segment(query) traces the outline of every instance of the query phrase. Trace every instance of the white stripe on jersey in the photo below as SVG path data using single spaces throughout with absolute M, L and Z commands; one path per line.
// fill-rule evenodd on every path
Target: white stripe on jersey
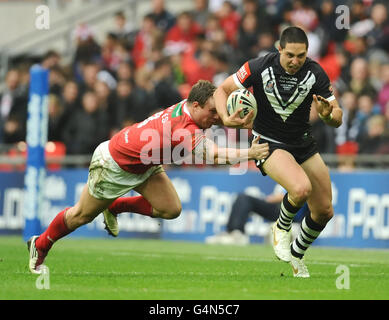
M 235 83 L 238 88 L 242 89 L 246 89 L 242 84 L 238 78 L 235 72 L 233 75 L 234 84 Z
M 256 132 L 257 131 L 252 130 L 252 132 L 255 138 L 258 136 L 259 136 L 264 139 L 268 141 L 276 143 L 283 144 L 283 142 L 278 141 L 274 139 L 267 137 L 261 134 Z
M 285 103 L 279 93 L 275 79 L 272 66 L 262 72 L 263 87 L 266 95 L 275 112 L 280 115 L 284 123 L 290 115 L 294 112 L 305 99 L 316 81 L 316 77 L 312 72 L 308 71 L 306 77 L 301 81 L 288 101 Z M 266 91 L 266 87 L 269 81 L 273 81 L 273 90 Z M 298 89 L 300 84 L 306 86 L 305 90 L 301 93 Z

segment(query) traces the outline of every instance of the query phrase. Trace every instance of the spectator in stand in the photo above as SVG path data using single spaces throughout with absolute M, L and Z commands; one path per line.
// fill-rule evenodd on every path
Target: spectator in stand
M 226 34 L 226 38 L 233 47 L 236 47 L 237 43 L 237 37 L 241 19 L 241 17 L 234 6 L 231 1 L 224 1 L 222 7 L 217 11 L 217 15 L 221 26 L 224 30 Z
M 134 119 L 134 112 L 130 112 L 134 107 L 134 103 L 131 96 L 133 89 L 133 85 L 130 81 L 120 80 L 116 89 L 115 106 L 116 113 L 115 111 L 116 120 L 115 125 L 113 129 L 116 132 L 120 131 L 123 128 L 128 125 L 131 125 L 136 122 Z
M 243 65 L 247 61 L 257 56 L 258 54 L 258 21 L 257 16 L 253 13 L 246 13 L 242 18 L 238 34 L 237 41 L 238 45 L 237 46 L 237 53 L 239 57 L 238 61 L 238 65 Z
M 385 136 L 389 135 L 389 100 L 386 105 L 386 107 L 384 115 L 386 123 Z M 387 154 L 389 154 L 389 145 L 386 145 L 383 151 Z
M 58 96 L 54 94 L 50 94 L 48 98 L 48 141 L 62 141 L 63 129 L 66 124 L 63 120 L 64 116 L 64 108 Z
M 163 108 L 168 107 L 177 103 L 182 100 L 180 93 L 174 85 L 173 76 L 172 66 L 171 62 L 169 58 L 164 58 L 156 62 L 153 74 L 154 90 L 157 105 Z
M 160 40 L 164 35 L 156 26 L 155 20 L 150 13 L 143 18 L 142 25 L 136 36 L 134 46 L 132 52 L 132 58 L 134 62 L 136 69 L 143 67 L 146 63 L 151 55 L 152 49 L 158 44 Z
M 209 0 L 209 4 L 208 5 L 209 11 L 213 14 L 218 12 L 222 7 L 225 1 L 226 0 Z M 241 0 L 230 0 L 230 3 L 236 7 L 237 7 L 241 4 Z
M 92 91 L 94 90 L 94 86 L 98 79 L 98 74 L 100 70 L 100 68 L 98 64 L 94 63 L 87 63 L 82 66 L 82 75 L 81 82 L 79 86 L 80 93 L 81 97 L 86 91 Z
M 222 52 L 217 51 L 213 53 L 214 55 L 214 61 L 215 73 L 213 78 L 212 81 L 215 86 L 220 86 L 227 77 L 231 74 L 227 56 Z
M 96 81 L 96 82 L 94 86 L 94 91 L 97 97 L 98 101 L 98 105 L 99 109 L 103 111 L 106 115 L 109 128 L 114 128 L 116 123 L 116 114 L 115 116 L 116 111 L 114 103 L 114 99 L 113 94 L 110 89 L 107 83 L 103 81 L 100 80 Z M 109 136 L 113 135 L 113 132 L 110 132 Z
M 73 63 L 73 70 L 77 81 L 81 78 L 82 69 L 82 65 L 87 63 L 94 62 L 99 62 L 101 59 L 101 49 L 95 38 L 95 34 L 93 30 L 85 23 L 80 23 L 75 29 L 73 33 L 73 38 L 75 39 L 76 47 Z
M 372 25 L 372 29 L 367 33 L 367 41 L 369 48 L 379 49 L 384 51 L 389 52 L 389 29 L 388 10 L 387 5 L 381 3 L 377 3 L 372 6 L 370 17 L 371 16 Z
M 206 24 L 208 19 L 211 14 L 209 10 L 208 9 L 208 0 L 195 0 L 194 3 L 194 8 L 191 12 L 194 21 L 199 25 L 203 27 L 205 27 Z
M 351 2 L 350 17 L 350 24 L 352 25 L 357 22 L 362 21 L 368 18 L 367 12 L 365 10 L 365 6 L 362 0 L 354 0 Z
M 176 20 L 175 16 L 168 11 L 165 6 L 165 1 L 163 0 L 152 0 L 152 10 L 149 14 L 154 21 L 155 21 L 156 27 L 164 33 L 168 31 L 175 24 Z
M 215 32 L 221 29 L 222 30 L 224 31 L 221 26 L 220 23 L 218 16 L 215 14 L 213 14 L 209 16 L 205 25 L 205 31 L 204 29 L 205 39 L 212 41 L 214 40 L 215 36 Z
M 259 1 L 255 0 L 243 0 L 242 7 L 242 12 L 243 10 L 242 16 L 249 14 L 254 14 L 257 18 L 257 22 L 258 30 L 262 31 L 267 30 L 271 29 L 271 24 L 266 13 L 266 11 L 263 5 L 264 4 Z
M 366 95 L 362 95 L 358 97 L 357 105 L 358 107 L 356 118 L 357 117 L 360 123 L 360 127 L 357 138 L 357 142 L 360 142 L 368 133 L 367 123 L 369 119 L 370 118 L 374 115 L 380 114 L 380 107 L 376 104 L 375 103 L 372 97 L 373 96 Z
M 275 38 L 273 33 L 269 31 L 264 31 L 258 35 L 258 40 L 257 38 L 258 46 L 258 52 L 257 57 L 261 57 L 268 54 L 268 53 L 275 52 L 278 50 L 275 46 Z
M 389 153 L 389 139 L 386 120 L 383 115 L 373 115 L 368 119 L 366 124 L 367 130 L 367 134 L 363 136 L 359 145 L 359 154 L 380 154 Z M 374 166 L 373 162 L 370 166 Z
M 12 143 L 25 140 L 28 98 L 27 93 L 20 85 L 20 76 L 17 69 L 10 69 L 7 73 L 5 79 L 5 88 L 0 95 L 0 143 Z
M 351 78 L 348 85 L 350 87 L 347 89 L 355 93 L 357 96 L 364 95 L 376 96 L 376 91 L 370 81 L 369 75 L 368 64 L 365 58 L 360 57 L 355 59 L 351 63 L 350 70 L 350 74 Z
M 156 109 L 156 104 L 154 96 L 151 96 L 147 91 L 140 87 L 136 87 L 133 83 L 125 81 L 119 81 L 116 91 L 115 110 L 116 108 L 116 128 L 120 129 L 126 126 L 144 120 L 152 112 Z
M 115 25 L 114 29 L 109 32 L 114 35 L 115 35 L 116 39 L 118 39 L 118 41 L 123 41 L 130 48 L 132 48 L 134 44 L 135 37 L 136 31 L 136 27 L 134 23 L 127 20 L 127 19 L 124 12 L 123 11 L 119 11 L 115 13 L 114 17 L 114 21 Z
M 108 33 L 102 45 L 101 49 L 102 67 L 107 70 L 112 71 L 116 70 L 118 64 L 120 63 L 119 56 L 117 55 L 115 50 L 118 42 L 117 36 L 116 35 L 112 33 Z
M 17 143 L 21 141 L 25 141 L 26 136 L 26 132 L 25 125 L 21 122 L 19 117 L 15 114 L 11 114 L 4 122 L 2 130 L 2 143 L 7 144 L 13 144 Z
M 53 50 L 48 50 L 44 55 L 40 64 L 41 64 L 42 68 L 48 69 L 49 70 L 53 68 L 54 67 L 58 67 L 60 64 L 61 60 L 61 56 L 57 51 Z
M 56 141 L 63 141 L 63 132 L 72 116 L 77 110 L 81 110 L 82 108 L 79 95 L 79 90 L 78 86 L 76 82 L 72 80 L 66 82 L 62 89 L 61 95 L 59 97 L 61 106 L 63 107 L 63 112 L 61 118 L 62 125 L 61 132 L 60 140 Z
M 64 70 L 58 65 L 54 65 L 56 66 L 51 67 L 49 74 L 49 92 L 59 96 L 61 93 L 63 87 L 66 82 L 66 76 Z
M 194 85 L 197 81 L 201 79 L 205 80 L 212 81 L 215 74 L 214 61 L 214 57 L 209 50 L 201 50 L 199 54 L 199 58 L 195 59 L 192 57 L 188 59 L 183 60 L 183 70 L 185 77 L 186 81 L 190 86 Z
M 68 81 L 67 81 L 63 87 L 61 97 L 61 103 L 64 107 L 65 113 L 71 113 L 78 109 L 81 109 L 81 105 L 79 99 L 79 90 L 78 86 L 76 82 L 72 80 Z
M 311 1 L 307 0 L 294 0 L 293 3 L 293 9 L 291 13 L 291 20 L 292 24 L 297 25 L 305 29 L 306 32 L 315 30 L 319 23 L 318 17 L 316 12 L 311 6 Z
M 235 71 L 240 66 L 237 61 L 238 59 L 236 52 L 236 49 L 232 47 L 230 43 L 226 40 L 226 35 L 224 30 L 220 28 L 214 32 L 214 37 L 212 41 L 210 42 L 214 46 L 209 50 L 214 51 L 218 51 L 222 53 L 226 56 L 229 66 L 230 71 Z
M 336 20 L 338 17 L 335 11 L 335 5 L 333 0 L 326 0 L 322 1 L 321 0 L 320 9 L 318 13 L 319 17 L 319 21 L 318 19 L 319 24 L 318 26 L 321 30 L 322 40 L 327 44 L 322 46 L 325 48 L 333 42 L 337 44 L 341 44 L 345 39 L 347 35 L 348 30 L 346 28 L 340 29 L 336 27 Z
M 102 142 L 109 138 L 109 128 L 107 120 L 107 115 L 104 110 L 99 109 L 98 100 L 97 95 L 92 91 L 86 91 L 82 97 L 82 109 L 73 113 L 67 125 L 64 129 L 64 141 L 66 148 L 68 154 L 92 154 L 95 148 Z
M 129 62 L 121 62 L 118 67 L 117 71 L 116 72 L 116 79 L 119 81 L 127 81 L 131 82 L 134 81 L 134 69 L 133 65 Z
M 319 63 L 326 72 L 329 78 L 331 83 L 335 84 L 339 80 L 341 81 L 338 83 L 339 87 L 345 88 L 346 84 L 343 80 L 344 74 L 347 73 L 348 60 L 347 55 L 344 49 L 338 46 L 333 45 L 326 53 L 320 60 L 319 58 Z
M 118 68 L 120 63 L 126 61 L 131 61 L 130 50 L 129 45 L 122 38 L 120 41 L 114 33 L 108 33 L 101 49 L 102 53 L 102 68 L 108 71 L 112 74 L 116 72 Z
M 194 21 L 190 13 L 188 12 L 183 12 L 178 15 L 176 23 L 166 34 L 165 43 L 166 46 L 182 46 L 182 50 L 188 50 L 193 44 L 198 34 L 202 33 L 202 27 Z
M 343 120 L 342 124 L 339 128 L 335 129 L 335 141 L 337 146 L 339 147 L 345 144 L 350 141 L 356 141 L 360 130 L 361 124 L 360 120 L 357 116 L 357 98 L 356 94 L 351 91 L 346 91 L 341 95 L 340 102 L 343 112 Z
M 378 103 L 381 108 L 381 114 L 385 114 L 386 110 L 386 106 L 389 101 L 389 64 L 385 64 L 381 66 L 381 70 L 380 77 L 382 87 L 381 88 L 378 94 Z

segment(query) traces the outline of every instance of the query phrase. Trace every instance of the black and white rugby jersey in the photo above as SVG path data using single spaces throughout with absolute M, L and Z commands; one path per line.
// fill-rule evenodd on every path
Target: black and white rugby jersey
M 253 87 L 253 92 L 258 104 L 258 112 L 254 122 L 254 131 L 264 136 L 283 143 L 290 144 L 300 144 L 303 138 L 310 134 L 310 128 L 309 119 L 311 104 L 313 99 L 312 95 L 317 94 L 331 101 L 335 99 L 333 95 L 331 85 L 328 77 L 319 64 L 308 57 L 304 64 L 296 74 L 292 75 L 288 74 L 282 67 L 280 63 L 280 54 L 278 53 L 270 53 L 266 56 L 250 60 L 243 65 L 233 76 L 234 81 L 239 88 L 246 88 Z

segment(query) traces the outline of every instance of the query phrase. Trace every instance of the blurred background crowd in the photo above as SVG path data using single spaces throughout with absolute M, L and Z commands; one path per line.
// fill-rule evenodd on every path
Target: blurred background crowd
M 245 61 L 275 51 L 278 38 L 283 28 L 292 25 L 301 26 L 306 32 L 309 39 L 308 56 L 320 63 L 329 76 L 336 96 L 344 112 L 342 126 L 336 129 L 326 126 L 312 109 L 311 120 L 313 133 L 317 140 L 321 153 L 345 155 L 370 154 L 378 155 L 389 154 L 389 26 L 387 1 L 357 0 L 344 1 L 328 0 L 321 1 L 313 0 L 193 0 L 193 10 L 173 15 L 162 0 L 152 0 L 149 13 L 144 16 L 140 25 L 136 25 L 126 17 L 125 12 L 118 12 L 112 17 L 113 27 L 106 35 L 104 41 L 97 41 L 93 29 L 85 23 L 80 23 L 73 32 L 75 53 L 70 64 L 64 64 L 60 52 L 51 49 L 39 61 L 43 67 L 50 69 L 49 120 L 48 140 L 63 146 L 63 152 L 67 154 L 91 154 L 99 143 L 108 139 L 123 127 L 142 120 L 152 113 L 170 106 L 187 97 L 190 87 L 200 79 L 208 79 L 218 86 L 228 76 L 237 70 Z M 29 79 L 29 69 L 34 62 L 26 59 L 12 65 L 6 74 L 4 90 L 0 93 L 0 145 L 13 145 L 25 140 Z

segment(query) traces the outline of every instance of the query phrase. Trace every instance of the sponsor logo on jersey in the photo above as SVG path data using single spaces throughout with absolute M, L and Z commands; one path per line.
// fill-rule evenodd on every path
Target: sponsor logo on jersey
M 274 81 L 272 80 L 268 80 L 270 81 L 267 81 L 265 88 L 265 92 L 270 93 L 272 93 L 274 89 Z
M 238 78 L 241 83 L 245 83 L 244 82 L 251 74 L 251 73 L 248 62 L 246 62 L 236 73 Z
M 297 89 L 298 89 L 299 96 L 300 95 L 306 95 L 306 94 L 308 90 L 307 85 L 305 84 L 299 84 Z

